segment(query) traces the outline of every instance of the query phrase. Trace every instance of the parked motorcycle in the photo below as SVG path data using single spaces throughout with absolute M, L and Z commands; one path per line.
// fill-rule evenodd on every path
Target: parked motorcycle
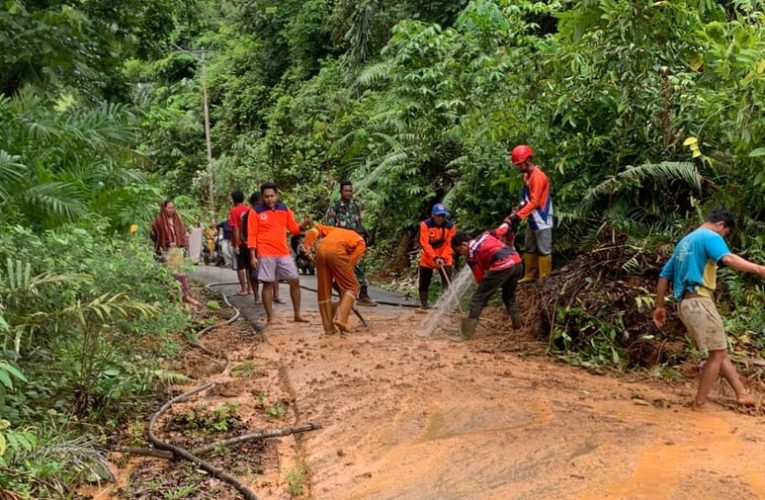
M 304 238 L 304 235 L 299 235 L 295 236 L 292 236 L 290 242 L 295 258 L 295 262 L 297 267 L 302 274 L 306 274 L 315 275 L 315 265 L 310 259 L 301 252 L 299 248 Z
M 202 252 L 202 259 L 205 265 L 215 265 L 220 267 L 225 266 L 225 260 L 222 247 L 223 237 L 222 233 L 213 228 L 209 228 L 205 232 L 205 243 Z

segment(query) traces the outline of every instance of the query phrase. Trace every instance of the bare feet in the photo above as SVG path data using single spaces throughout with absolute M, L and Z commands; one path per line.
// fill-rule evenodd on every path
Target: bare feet
M 273 300 L 274 303 L 281 304 L 286 304 L 286 301 L 277 297 L 274 297 Z
M 260 304 L 261 302 L 260 298 L 257 294 L 254 298 L 254 304 Z
M 250 294 L 249 290 L 241 290 L 236 294 L 239 296 L 246 296 Z
M 188 296 L 190 297 L 184 297 L 183 300 L 184 302 L 194 306 L 199 306 L 201 305 L 197 300 L 192 297 Z
M 299 323 L 309 323 L 309 320 L 306 319 L 301 316 L 295 316 L 294 318 L 294 322 Z
M 717 406 L 708 401 L 704 403 L 700 404 L 694 401 L 692 405 L 692 410 L 700 412 L 709 412 L 717 410 L 718 408 Z
M 744 407 L 752 407 L 756 406 L 756 402 L 752 396 L 748 394 L 743 394 L 737 397 L 737 404 Z

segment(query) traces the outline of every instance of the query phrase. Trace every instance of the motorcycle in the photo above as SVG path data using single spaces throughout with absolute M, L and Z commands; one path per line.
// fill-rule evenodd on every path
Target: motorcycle
M 205 265 L 215 265 L 219 267 L 225 266 L 225 260 L 222 247 L 223 237 L 222 233 L 213 229 L 208 229 L 205 233 L 205 243 L 202 252 L 202 258 Z
M 302 274 L 306 274 L 315 275 L 315 266 L 313 261 L 312 261 L 300 251 L 300 245 L 304 239 L 304 235 L 298 235 L 296 236 L 292 236 L 290 241 L 293 252 L 295 256 L 295 262 L 297 267 Z

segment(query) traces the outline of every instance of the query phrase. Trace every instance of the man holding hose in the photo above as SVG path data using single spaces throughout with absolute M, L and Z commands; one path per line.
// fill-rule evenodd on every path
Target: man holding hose
M 312 249 L 317 238 L 321 238 L 318 244 L 315 256 L 317 279 L 317 295 L 320 314 L 325 334 L 336 334 L 335 326 L 342 332 L 350 332 L 348 319 L 360 290 L 360 285 L 355 273 L 354 269 L 365 252 L 366 246 L 363 237 L 353 230 L 317 224 L 308 231 L 301 245 L 301 251 L 308 255 L 312 255 Z M 341 299 L 335 315 L 331 301 L 333 282 L 339 289 Z
M 492 231 L 486 231 L 472 240 L 467 233 L 459 232 L 452 238 L 452 247 L 455 253 L 465 256 L 479 286 L 471 299 L 468 317 L 462 321 L 460 340 L 466 340 L 473 336 L 481 312 L 495 292 L 501 288 L 502 300 L 509 314 L 513 327 L 517 329 L 522 326 L 522 319 L 515 298 L 517 284 L 523 272 L 520 255 L 504 242 L 514 222 L 509 216 L 500 227 Z
M 419 260 L 419 296 L 422 309 L 428 309 L 429 290 L 435 269 L 439 271 L 443 290 L 447 289 L 452 275 L 453 253 L 451 246 L 451 241 L 456 231 L 456 225 L 446 218 L 448 211 L 446 206 L 442 203 L 438 203 L 433 206 L 430 217 L 420 223 L 419 240 L 422 251 Z

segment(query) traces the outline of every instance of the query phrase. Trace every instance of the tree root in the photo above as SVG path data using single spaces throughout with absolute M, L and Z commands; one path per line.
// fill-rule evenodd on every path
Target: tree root
M 249 488 L 245 486 L 235 478 L 224 471 L 217 468 L 205 461 L 197 457 L 183 448 L 174 445 L 160 440 L 156 436 L 153 431 L 154 426 L 156 422 L 174 403 L 182 401 L 195 394 L 213 387 L 214 383 L 209 383 L 197 387 L 178 396 L 169 400 L 154 414 L 150 420 L 148 428 L 148 436 L 153 445 L 159 449 L 166 450 L 197 465 L 217 478 L 228 483 L 236 489 L 248 500 L 257 500 L 257 495 Z

